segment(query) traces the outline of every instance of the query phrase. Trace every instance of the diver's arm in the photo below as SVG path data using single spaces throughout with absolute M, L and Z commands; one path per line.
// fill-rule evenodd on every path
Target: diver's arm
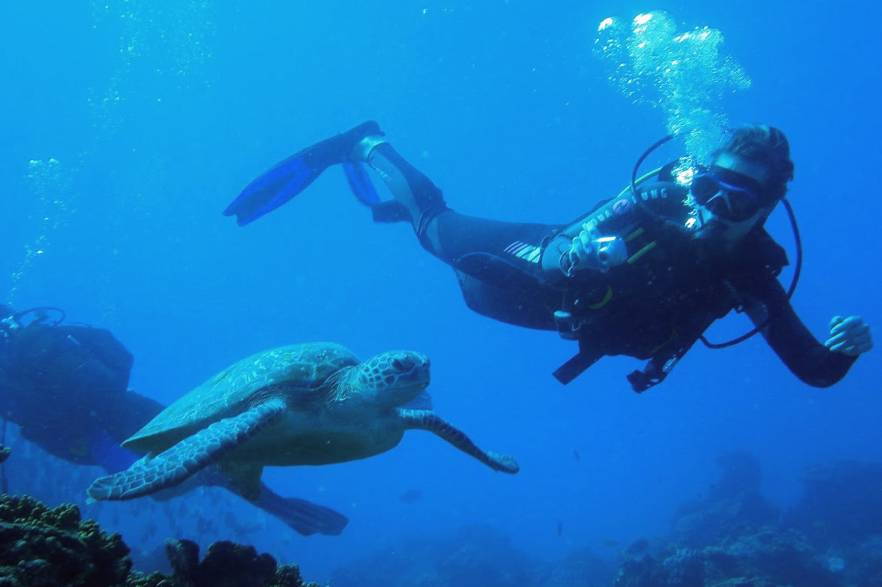
M 683 209 L 684 189 L 669 182 L 657 181 L 641 187 L 636 195 L 630 190 L 625 190 L 613 198 L 601 201 L 588 213 L 574 222 L 557 230 L 544 247 L 541 264 L 543 278 L 548 282 L 554 283 L 566 280 L 593 281 L 603 277 L 604 273 L 626 262 L 629 257 L 627 235 L 637 235 L 636 230 L 643 231 L 642 224 L 654 225 L 679 215 Z
M 769 345 L 795 375 L 804 382 L 815 387 L 827 387 L 836 383 L 844 377 L 857 358 L 842 353 L 830 350 L 814 337 L 795 313 L 782 286 L 773 276 L 769 275 L 761 281 L 753 282 L 746 293 L 745 310 L 756 326 L 765 325 L 761 331 Z
M 570 238 L 565 232 L 558 235 L 549 242 L 542 254 L 541 267 L 546 280 L 554 281 L 559 280 L 561 276 L 569 278 L 575 277 L 578 272 L 604 273 L 610 269 L 625 262 L 628 256 L 627 246 L 621 237 L 613 235 L 602 236 L 594 229 L 586 226 L 574 237 Z

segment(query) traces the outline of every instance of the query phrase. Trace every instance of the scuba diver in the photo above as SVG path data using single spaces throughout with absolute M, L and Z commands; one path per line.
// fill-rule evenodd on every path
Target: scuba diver
M 562 337 L 578 342 L 578 353 L 553 373 L 562 384 L 570 382 L 604 355 L 625 355 L 648 361 L 644 368 L 627 375 L 632 388 L 639 393 L 661 382 L 698 339 L 712 348 L 731 346 L 759 332 L 788 368 L 805 383 L 819 387 L 831 386 L 843 377 L 859 355 L 873 347 L 869 328 L 859 316 L 833 317 L 825 343 L 819 342 L 802 323 L 789 303 L 801 268 L 801 247 L 792 209 L 784 198 L 794 173 L 788 141 L 780 129 L 759 125 L 736 128 L 704 167 L 685 157 L 638 178 L 639 166 L 654 149 L 673 137 L 666 137 L 649 148 L 638 161 L 629 187 L 568 225 L 504 222 L 467 216 L 450 210 L 436 185 L 395 151 L 376 122 L 370 121 L 298 152 L 251 182 L 223 213 L 236 216 L 239 226 L 248 224 L 298 195 L 327 168 L 340 163 L 356 197 L 371 208 L 375 222 L 409 221 L 421 245 L 455 270 L 467 306 L 486 316 L 523 327 L 558 331 Z M 780 201 L 789 213 L 797 242 L 798 258 L 792 286 L 786 291 L 776 278 L 788 261 L 784 251 L 763 228 L 764 222 Z M 756 328 L 727 343 L 712 343 L 703 336 L 707 327 L 733 310 L 746 313 Z M 381 201 L 366 170 L 374 170 L 390 190 L 393 200 Z
M 0 306 L 0 414 L 20 425 L 22 437 L 45 448 L 51 454 L 78 465 L 94 465 L 102 450 L 111 448 L 124 439 L 126 430 L 144 420 L 151 409 L 124 398 L 134 357 L 109 331 L 88 326 L 63 324 L 65 313 L 58 308 L 40 307 L 17 312 L 6 306 Z M 93 438 L 87 433 L 92 430 L 101 430 L 105 435 Z
M 142 456 L 119 445 L 165 408 L 161 403 L 127 389 L 134 357 L 110 331 L 89 326 L 64 324 L 65 313 L 57 308 L 43 307 L 18 311 L 0 303 L 0 417 L 7 420 L 17 423 L 23 438 L 36 444 L 50 454 L 77 465 L 100 466 L 110 474 L 128 468 Z M 214 467 L 182 486 L 156 495 L 157 499 L 170 499 L 199 486 L 215 486 L 225 488 L 274 516 L 301 534 L 340 534 L 349 521 L 346 517 L 331 509 L 302 499 L 282 497 L 262 483 L 255 495 L 245 496 L 219 467 Z

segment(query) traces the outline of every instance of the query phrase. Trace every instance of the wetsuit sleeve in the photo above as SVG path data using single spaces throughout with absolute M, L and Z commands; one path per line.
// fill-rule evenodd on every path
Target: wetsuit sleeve
M 856 358 L 837 352 L 831 351 L 813 336 L 794 311 L 782 286 L 775 277 L 768 275 L 751 283 L 742 294 L 746 296 L 745 310 L 755 325 L 760 326 L 768 322 L 761 332 L 770 346 L 792 372 L 803 382 L 816 387 L 828 387 L 840 381 L 848 371 Z

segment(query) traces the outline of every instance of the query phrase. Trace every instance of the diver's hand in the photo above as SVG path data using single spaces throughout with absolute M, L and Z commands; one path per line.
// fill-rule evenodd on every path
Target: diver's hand
M 627 258 L 627 247 L 622 239 L 614 236 L 599 237 L 593 229 L 583 228 L 576 237 L 572 239 L 569 249 L 561 257 L 561 269 L 565 275 L 572 276 L 576 271 L 588 268 L 602 271 L 606 271 L 615 266 L 622 264 Z
M 839 352 L 849 356 L 855 357 L 870 350 L 873 346 L 869 327 L 860 316 L 847 316 L 849 317 L 835 316 L 830 321 L 830 334 L 824 345 L 832 351 Z
M 562 260 L 562 268 L 569 277 L 578 270 L 584 268 L 595 255 L 595 245 L 592 232 L 582 229 L 576 237 L 572 239 L 570 247 Z

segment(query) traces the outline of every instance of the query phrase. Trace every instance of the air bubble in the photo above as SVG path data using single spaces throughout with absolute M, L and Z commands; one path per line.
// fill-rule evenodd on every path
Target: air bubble
M 672 17 L 661 10 L 637 15 L 630 24 L 615 18 L 604 19 L 599 26 L 595 42 L 595 53 L 608 65 L 610 82 L 635 103 L 649 104 L 665 112 L 667 132 L 682 137 L 688 153 L 704 163 L 719 143 L 728 122 L 721 105 L 725 97 L 750 87 L 750 79 L 736 61 L 722 52 L 723 35 L 719 30 L 705 26 L 679 33 Z

